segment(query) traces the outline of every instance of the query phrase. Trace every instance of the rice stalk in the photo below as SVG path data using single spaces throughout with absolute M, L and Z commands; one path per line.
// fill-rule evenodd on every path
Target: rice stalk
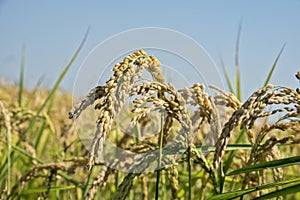
M 12 136 L 11 130 L 12 132 L 11 123 L 11 119 L 9 115 L 9 111 L 5 108 L 1 100 L 0 103 L 0 107 L 2 115 L 3 115 L 5 127 L 6 128 L 6 132 L 7 150 L 7 156 L 8 154 L 7 161 L 7 179 L 5 188 L 7 197 L 10 196 L 11 192 L 11 172 L 12 168 L 11 157 L 12 148 L 11 143 L 12 143 L 11 134 Z
M 25 61 L 25 46 L 23 46 L 22 51 L 21 67 L 20 72 L 19 82 L 19 86 L 18 101 L 19 107 L 22 107 L 23 95 L 24 81 L 24 77 Z

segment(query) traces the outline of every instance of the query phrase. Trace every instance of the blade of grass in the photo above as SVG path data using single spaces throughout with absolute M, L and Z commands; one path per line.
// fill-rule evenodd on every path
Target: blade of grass
M 236 95 L 235 90 L 234 92 L 233 86 L 228 73 L 227 69 L 223 60 L 222 57 L 220 57 L 221 65 L 225 76 L 226 82 L 230 92 Z
M 269 82 L 276 67 L 279 59 L 286 45 L 286 42 L 281 49 L 277 57 L 274 62 L 272 67 L 269 72 L 267 77 L 263 85 L 263 87 L 267 86 L 267 85 Z
M 251 150 L 252 146 L 251 144 L 231 144 L 227 145 L 227 146 L 225 151 L 229 151 L 242 150 Z M 215 146 L 200 146 L 202 147 L 197 147 L 197 149 L 201 150 L 203 153 L 208 152 L 214 152 L 216 148 Z
M 22 140 L 23 140 L 26 135 L 26 133 L 30 131 L 34 126 L 37 119 L 40 115 L 42 111 L 46 106 L 52 98 L 57 90 L 59 85 L 69 69 L 77 57 L 86 40 L 89 30 L 90 29 L 88 29 L 84 37 L 84 38 L 80 44 L 79 47 L 74 54 L 69 62 L 66 66 L 62 73 L 60 75 L 56 82 L 55 82 L 54 86 L 50 92 L 46 99 L 42 105 L 37 111 L 35 115 L 30 121 L 28 128 L 26 129 L 19 139 L 16 145 L 18 146 Z M 6 156 L 6 161 L 0 168 L 1 170 L 3 167 L 3 165 L 6 165 L 8 158 L 8 157 L 12 158 L 14 153 L 15 152 L 12 152 Z
M 44 77 L 40 77 L 42 78 L 39 78 L 34 87 L 34 88 L 30 94 L 27 98 L 27 101 L 24 106 L 27 107 L 29 107 L 27 106 L 31 103 L 35 96 L 38 91 L 39 91 L 41 83 L 42 83 Z
M 66 66 L 55 83 L 49 94 L 46 99 L 42 105 L 38 110 L 36 116 L 32 119 L 30 124 L 28 128 L 25 132 L 26 132 L 32 129 L 35 123 L 36 119 L 40 114 L 42 111 L 50 101 L 54 95 L 58 88 L 62 80 L 66 74 L 77 57 L 84 44 L 87 37 L 88 31 L 90 30 L 88 30 L 85 35 L 84 38 L 80 44 L 78 48 L 67 65 Z M 25 135 L 24 133 L 23 135 Z
M 115 144 L 118 144 L 119 142 L 119 135 L 121 134 L 120 132 L 120 128 L 119 130 L 120 125 L 118 120 L 116 120 L 117 125 L 116 128 L 116 135 Z M 115 174 L 115 187 L 117 190 L 119 183 L 119 171 L 117 170 Z M 119 156 L 118 155 L 118 150 L 116 149 L 115 153 L 115 157 Z
M 236 75 L 235 73 L 236 83 L 236 95 L 239 101 L 240 100 L 241 102 L 241 85 L 240 80 L 239 63 L 239 50 L 240 38 L 242 25 L 241 25 L 242 23 L 240 22 L 238 30 L 237 38 L 236 42 L 235 59 L 235 69 Z
M 23 190 L 25 191 L 22 191 L 21 195 L 26 195 L 45 192 L 48 190 L 50 191 L 65 190 L 74 189 L 77 187 L 73 185 L 70 186 L 52 186 L 51 188 L 45 187 L 34 188 Z
M 224 163 L 220 162 L 220 167 L 219 167 L 217 175 L 219 176 L 217 177 L 219 189 L 217 192 L 218 193 L 223 193 L 224 184 L 225 180 L 225 177 L 223 169 L 223 164 Z
M 225 150 L 226 151 L 245 150 L 251 150 L 252 147 L 251 144 L 240 144 L 236 143 L 238 144 L 228 144 Z M 208 145 L 206 146 L 201 146 L 195 147 L 203 153 L 210 152 L 214 152 L 216 148 L 215 146 Z M 179 149 L 181 150 L 177 150 L 176 152 L 171 152 L 174 153 L 183 153 L 187 150 L 183 149 Z M 279 145 L 277 146 L 281 146 L 283 145 Z
M 287 195 L 291 194 L 295 194 L 300 192 L 300 184 L 296 184 L 296 185 L 291 186 L 271 192 L 267 194 L 261 196 L 257 198 L 254 199 L 256 200 L 261 200 L 273 198 Z
M 24 155 L 29 158 L 31 159 L 29 160 L 34 160 L 38 162 L 40 164 L 44 164 L 44 162 L 40 159 L 32 156 L 32 155 L 22 148 L 14 145 L 11 145 L 12 149 Z M 71 178 L 67 175 L 62 172 L 58 172 L 58 176 L 59 175 L 69 182 L 72 183 L 78 187 L 81 187 L 82 189 L 82 185 L 75 180 Z M 0 139 L 0 142 L 3 142 L 5 144 L 8 142 L 2 139 Z M 0 176 L 1 178 L 1 174 Z
M 209 200 L 218 200 L 231 199 L 235 198 L 248 194 L 252 192 L 255 192 L 260 190 L 273 188 L 275 187 L 282 186 L 290 184 L 300 184 L 300 178 L 294 178 L 296 179 L 287 180 L 279 182 L 276 182 L 260 186 L 258 186 L 242 190 L 238 190 L 225 193 L 217 195 L 215 195 L 209 198 Z
M 248 172 L 257 171 L 262 169 L 271 168 L 275 168 L 287 166 L 294 165 L 299 165 L 300 163 L 300 156 L 295 156 L 293 157 L 287 158 L 275 160 L 267 162 L 264 162 L 252 165 L 247 166 L 230 172 L 226 175 L 229 176 L 244 173 Z
M 27 151 L 20 147 L 15 145 L 11 145 L 11 146 L 13 150 L 18 152 L 24 155 L 29 158 L 31 159 L 29 160 L 34 160 L 38 162 L 40 164 L 41 164 L 44 162 L 38 158 L 34 157 L 29 153 Z M 0 139 L 0 143 L 1 142 L 5 144 L 8 142 L 2 139 Z
M 66 174 L 62 172 L 58 172 L 56 173 L 67 181 L 73 184 L 77 187 L 81 187 L 79 188 L 83 189 L 83 185 L 76 180 L 74 180 L 74 179 L 70 177 Z
M 231 151 L 227 157 L 224 162 L 224 164 L 223 171 L 225 175 L 230 167 L 233 160 L 234 154 L 235 156 L 235 151 Z M 242 137 L 244 134 L 245 130 L 243 129 L 239 131 L 234 143 L 236 144 L 240 143 L 241 139 L 242 141 Z
M 36 149 L 39 154 L 42 154 L 43 152 L 39 150 L 38 146 L 40 143 L 41 137 L 43 132 L 44 132 L 46 124 L 45 119 L 42 119 L 42 122 L 38 130 L 37 131 L 37 136 L 35 137 L 36 139 L 34 144 L 34 148 Z
M 84 186 L 83 191 L 82 199 L 84 200 L 87 196 L 89 191 L 89 187 L 92 182 L 94 167 L 94 165 L 92 165 L 90 170 L 89 171 L 86 183 Z
M 35 150 L 36 148 L 37 150 L 40 145 L 43 149 L 44 148 L 46 147 L 46 143 L 41 143 L 42 135 L 45 129 L 45 127 L 47 124 L 49 128 L 51 133 L 55 134 L 55 130 L 52 122 L 51 121 L 50 117 L 47 115 L 51 113 L 50 112 L 52 108 L 54 102 L 54 98 L 52 98 L 49 103 L 49 105 L 45 114 L 44 112 L 44 117 L 40 128 L 39 129 L 34 145 Z M 38 151 L 42 154 L 43 154 L 43 151 Z M 47 142 L 46 140 L 43 141 Z
M 65 68 L 55 83 L 53 88 L 52 89 L 44 102 L 37 112 L 36 116 L 32 119 L 30 124 L 28 128 L 25 132 L 29 131 L 34 125 L 36 120 L 37 116 L 39 116 L 42 111 L 49 102 L 49 105 L 47 109 L 47 113 L 49 113 L 52 107 L 54 99 L 53 100 L 54 95 L 58 88 L 62 80 L 73 63 L 77 57 L 80 51 L 84 44 L 88 34 L 88 29 L 85 35 L 84 38 L 80 44 L 80 45 Z M 39 140 L 41 137 L 40 133 L 41 135 L 43 132 L 44 131 L 40 131 L 39 135 L 36 136 L 37 140 L 35 141 L 35 145 L 36 147 L 38 143 L 39 145 Z M 25 135 L 24 133 L 23 135 Z
M 191 167 L 192 169 L 191 164 L 192 166 L 191 161 L 192 163 L 191 158 L 191 143 L 188 148 L 188 184 L 189 182 L 188 189 L 188 199 L 191 200 L 192 198 L 192 188 L 191 190 L 192 186 L 192 171 Z
M 24 76 L 25 60 L 25 45 L 23 45 L 22 50 L 21 66 L 20 72 L 19 83 L 18 101 L 19 107 L 22 107 L 22 99 L 23 95 L 24 81 Z

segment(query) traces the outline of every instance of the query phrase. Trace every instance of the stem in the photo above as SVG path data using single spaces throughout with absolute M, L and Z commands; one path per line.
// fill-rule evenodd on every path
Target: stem
M 24 80 L 24 76 L 25 60 L 25 45 L 23 45 L 22 50 L 21 68 L 20 71 L 20 78 L 19 82 L 20 80 L 19 86 L 18 101 L 19 107 L 22 107 L 22 100 L 23 94 Z
M 91 182 L 92 178 L 93 171 L 94 165 L 92 165 L 87 178 L 86 185 L 85 183 L 84 188 L 83 192 L 84 190 L 82 197 L 82 199 L 85 199 L 89 191 L 89 186 Z
M 159 184 L 160 174 L 160 170 L 157 170 L 156 179 L 156 183 L 155 196 L 155 200 L 158 200 L 159 190 L 158 192 L 159 188 Z
M 188 193 L 189 191 L 188 199 L 191 200 L 192 198 L 192 190 L 191 192 L 192 183 L 191 168 L 191 145 L 189 145 L 188 150 L 188 179 L 189 185 L 189 189 Z
M 117 120 L 116 135 L 116 144 L 120 143 L 119 142 L 119 133 L 120 135 L 119 129 L 120 125 L 118 121 Z M 119 183 L 119 171 L 117 171 L 115 175 L 115 187 L 117 190 Z M 116 148 L 116 150 L 115 154 L 116 152 L 116 158 L 118 155 L 117 149 Z
M 10 196 L 11 188 L 11 165 L 12 167 L 11 160 L 11 152 L 12 148 L 11 141 L 11 120 L 9 115 L 9 111 L 5 108 L 2 102 L 0 100 L 0 110 L 4 118 L 4 125 L 6 129 L 6 133 L 7 151 L 7 157 L 5 160 L 7 161 L 7 179 L 6 183 L 7 191 L 7 196 Z M 1 170 L 4 169 L 5 169 L 5 165 L 6 163 L 5 163 L 1 166 Z
M 160 176 L 161 160 L 162 155 L 163 139 L 163 114 L 161 117 L 161 129 L 158 142 L 159 144 L 159 151 L 158 162 L 156 178 L 156 185 L 155 196 L 155 200 L 158 200 L 159 192 L 159 186 Z

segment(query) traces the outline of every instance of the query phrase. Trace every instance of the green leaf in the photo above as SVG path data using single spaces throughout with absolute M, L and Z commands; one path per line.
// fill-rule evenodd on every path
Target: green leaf
M 235 63 L 236 79 L 236 95 L 239 101 L 240 100 L 241 102 L 241 85 L 240 80 L 239 63 L 239 45 L 240 41 L 241 27 L 242 27 L 240 22 L 237 36 L 236 44 L 235 59 Z
M 50 188 L 48 187 L 43 187 L 35 188 L 27 189 L 23 191 L 22 192 L 21 194 L 23 195 L 27 195 L 31 194 L 40 193 L 48 191 L 52 191 L 67 190 L 76 188 L 76 186 L 72 185 L 70 186 L 51 186 Z
M 300 192 L 300 184 L 295 184 L 297 185 L 293 185 L 288 187 L 282 188 L 284 189 L 277 190 L 261 196 L 255 199 L 256 200 L 261 200 L 273 198 L 281 196 L 283 196 L 291 194 L 295 194 Z
M 223 170 L 224 174 L 226 174 L 231 165 L 232 162 L 235 154 L 235 151 L 231 151 L 227 157 L 226 158 L 224 162 L 224 165 Z M 245 130 L 243 129 L 241 130 L 239 130 L 238 135 L 237 135 L 234 143 L 236 144 L 240 143 L 242 139 L 245 132 Z
M 24 76 L 25 60 L 25 45 L 23 45 L 22 50 L 22 55 L 21 64 L 20 75 L 19 79 L 20 79 L 19 83 L 19 87 L 18 100 L 19 107 L 22 107 L 22 98 L 23 94 L 24 82 Z
M 80 45 L 74 54 L 69 62 L 64 69 L 55 83 L 49 94 L 44 102 L 40 108 L 39 108 L 35 117 L 30 124 L 28 129 L 31 129 L 33 125 L 35 120 L 39 115 L 45 107 L 51 100 L 58 88 L 62 80 L 73 63 L 77 57 L 80 51 L 84 44 L 87 37 L 87 36 L 88 31 L 85 36 Z
M 236 95 L 234 90 L 233 87 L 232 83 L 229 76 L 227 69 L 224 62 L 222 58 L 220 58 L 221 62 L 221 64 L 225 77 L 227 85 L 231 93 L 235 94 Z
M 287 158 L 275 160 L 267 162 L 260 163 L 248 166 L 232 171 L 225 175 L 229 176 L 248 172 L 255 171 L 268 168 L 275 168 L 287 166 L 294 165 L 299 165 L 300 163 L 300 156 L 297 156 L 293 157 Z
M 231 199 L 235 198 L 248 194 L 252 192 L 255 192 L 260 190 L 273 188 L 275 187 L 282 186 L 290 184 L 300 184 L 300 178 L 296 178 L 294 179 L 278 182 L 272 183 L 247 189 L 242 190 L 238 190 L 225 193 L 217 195 L 215 195 L 209 198 L 209 200 L 220 200 Z
M 89 190 L 89 186 L 92 182 L 93 175 L 92 177 L 94 170 L 94 165 L 92 165 L 91 168 L 88 173 L 86 184 L 84 186 L 82 199 L 85 199 L 83 198 L 87 197 Z
M 226 147 L 225 151 L 229 151 L 242 150 L 251 150 L 252 146 L 251 144 L 228 144 Z M 216 148 L 215 146 L 201 146 L 196 148 L 199 150 L 201 149 L 202 152 L 214 152 Z
M 47 111 L 49 113 L 52 106 L 53 98 L 62 80 L 73 63 L 77 57 L 82 47 L 85 42 L 89 30 L 88 29 L 84 37 L 84 38 L 80 44 L 80 45 L 74 54 L 69 62 L 64 69 L 55 83 L 52 89 L 46 99 L 42 105 L 38 110 L 36 114 L 31 121 L 28 128 L 25 132 L 27 132 L 32 129 L 34 125 L 37 118 L 45 107 L 50 101 Z M 35 147 L 39 142 L 39 140 L 36 140 L 35 143 Z M 37 139 L 39 139 L 41 138 L 39 134 L 37 137 Z M 25 135 L 24 133 L 23 135 Z
M 265 81 L 263 85 L 263 87 L 267 86 L 267 84 L 268 84 L 275 69 L 277 65 L 279 59 L 286 45 L 287 44 L 284 44 L 279 53 L 273 64 L 272 68 L 271 68 Z
M 44 162 L 38 158 L 31 156 L 33 155 L 27 152 L 27 151 L 20 147 L 19 146 L 11 145 L 11 146 L 13 150 L 18 152 L 24 155 L 29 158 L 31 159 L 29 160 L 34 160 L 41 164 Z M 8 142 L 2 139 L 0 139 L 0 143 L 1 142 L 6 144 Z

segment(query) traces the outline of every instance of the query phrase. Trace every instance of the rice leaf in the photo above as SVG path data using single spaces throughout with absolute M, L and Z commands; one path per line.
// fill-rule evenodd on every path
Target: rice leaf
M 287 44 L 284 44 L 279 53 L 273 64 L 272 68 L 271 68 L 265 81 L 263 85 L 263 87 L 267 86 L 267 85 L 269 82 L 276 67 L 279 59 L 286 45 Z
M 227 144 L 226 151 L 244 150 L 251 150 L 252 146 L 249 144 L 229 144 L 228 146 Z M 214 152 L 216 148 L 215 146 L 200 146 L 202 147 L 197 147 L 197 149 L 201 149 L 202 152 Z
M 226 175 L 229 176 L 244 173 L 248 172 L 255 171 L 268 168 L 275 168 L 287 166 L 294 165 L 299 165 L 300 163 L 300 156 L 297 156 L 293 157 L 287 158 L 275 160 L 267 162 L 264 162 L 252 165 L 247 166 L 230 172 Z
M 27 195 L 31 194 L 40 193 L 48 191 L 56 191 L 65 190 L 74 189 L 77 187 L 73 185 L 69 186 L 51 186 L 50 188 L 48 187 L 43 187 L 35 188 L 27 189 L 23 191 L 22 191 L 21 195 Z
M 36 114 L 31 121 L 31 122 L 26 132 L 32 129 L 38 116 L 39 116 L 42 111 L 50 101 L 54 95 L 58 88 L 62 80 L 66 74 L 77 57 L 84 44 L 87 37 L 88 31 L 90 30 L 88 30 L 85 35 L 84 38 L 80 44 L 78 48 L 72 57 L 69 62 L 64 69 L 55 83 L 49 94 L 46 99 L 42 105 L 38 110 Z M 23 135 L 25 135 L 24 133 Z
M 38 158 L 34 157 L 29 153 L 27 151 L 20 147 L 15 145 L 11 145 L 11 146 L 13 150 L 18 152 L 24 155 L 29 158 L 31 159 L 29 160 L 34 160 L 41 164 L 44 162 Z M 2 139 L 0 139 L 0 143 L 1 142 L 5 144 L 8 142 Z
M 241 102 L 241 85 L 240 80 L 239 63 L 239 46 L 240 42 L 241 28 L 242 28 L 241 23 L 239 25 L 237 37 L 236 43 L 235 58 L 235 67 L 236 75 L 235 73 L 236 79 L 236 95 L 239 101 L 240 100 Z
M 290 184 L 300 184 L 300 178 L 294 178 L 296 179 L 287 180 L 279 182 L 276 182 L 264 185 L 254 187 L 242 190 L 238 190 L 225 193 L 221 194 L 215 195 L 209 198 L 209 200 L 218 200 L 231 199 L 235 198 L 248 194 L 252 192 L 255 192 L 260 190 L 273 188 L 275 187 L 282 186 Z
M 21 65 L 19 81 L 19 86 L 18 101 L 19 107 L 22 107 L 22 98 L 23 94 L 24 82 L 24 76 L 25 60 L 25 45 L 23 45 L 22 50 L 22 54 Z
M 235 151 L 231 151 L 228 156 L 227 155 L 225 162 L 224 160 L 224 165 L 223 170 L 224 174 L 226 174 L 231 165 L 232 162 L 234 157 Z M 243 134 L 244 136 L 245 130 L 243 129 L 241 130 L 239 130 L 238 134 L 235 140 L 234 144 L 237 144 L 241 142 L 242 138 Z
M 33 100 L 40 88 L 40 86 L 44 78 L 45 77 L 40 77 L 42 78 L 39 78 L 35 85 L 33 89 L 27 98 L 27 101 L 25 105 L 23 106 L 27 107 L 31 104 Z
M 226 82 L 230 92 L 236 95 L 234 90 L 233 87 L 232 83 L 229 76 L 227 69 L 224 62 L 222 58 L 220 58 L 221 62 L 221 65 L 225 76 Z
M 89 187 L 92 183 L 92 180 L 93 176 L 92 176 L 94 172 L 94 166 L 91 166 L 91 168 L 88 173 L 87 178 L 87 180 L 83 188 L 83 199 L 87 197 L 89 191 Z
M 291 185 L 293 186 L 286 187 L 282 189 L 277 190 L 261 196 L 257 198 L 254 199 L 256 200 L 261 200 L 273 198 L 287 195 L 291 194 L 295 194 L 300 192 L 300 184 L 295 184 L 297 185 Z
M 38 110 L 36 115 L 32 120 L 26 132 L 32 128 L 34 126 L 37 116 L 39 116 L 42 111 L 49 102 L 50 102 L 49 107 L 48 105 L 47 112 L 49 113 L 52 107 L 54 99 L 53 98 L 62 80 L 73 63 L 77 57 L 82 47 L 85 42 L 89 30 L 88 29 L 84 37 L 84 38 L 80 44 L 80 45 L 74 54 L 69 62 L 64 69 L 55 83 L 54 86 L 50 92 L 46 99 L 42 105 Z M 39 135 L 37 135 L 37 140 L 35 141 L 35 145 L 36 147 L 39 142 L 39 139 L 42 137 Z M 39 133 L 42 134 L 42 131 Z

